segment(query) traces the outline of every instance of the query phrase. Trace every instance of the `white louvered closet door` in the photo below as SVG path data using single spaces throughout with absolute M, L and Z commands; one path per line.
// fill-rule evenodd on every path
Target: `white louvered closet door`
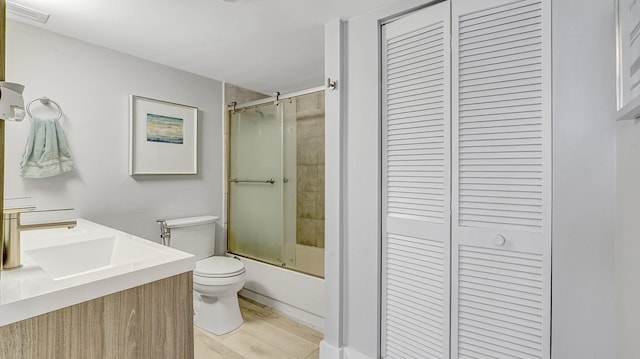
M 449 358 L 450 267 L 450 3 L 444 2 L 413 13 L 383 26 L 382 47 L 383 110 L 382 131 L 382 200 L 383 204 L 382 275 L 382 356 L 387 359 L 406 358 Z
M 550 0 L 455 0 L 452 4 L 452 165 L 453 169 L 452 210 L 452 358 L 550 358 L 551 226 L 551 145 Z

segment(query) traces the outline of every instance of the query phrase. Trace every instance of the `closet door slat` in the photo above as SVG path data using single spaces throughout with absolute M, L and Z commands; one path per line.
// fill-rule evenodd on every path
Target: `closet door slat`
M 387 358 L 449 358 L 450 328 L 450 182 L 450 4 L 444 1 L 382 26 L 383 96 L 382 143 L 383 255 L 382 324 L 382 357 Z M 469 101 L 470 111 L 479 110 L 474 103 Z M 482 136 L 482 129 L 468 135 Z
M 550 358 L 551 149 L 550 64 L 550 0 L 456 0 L 452 4 L 452 269 L 451 358 Z

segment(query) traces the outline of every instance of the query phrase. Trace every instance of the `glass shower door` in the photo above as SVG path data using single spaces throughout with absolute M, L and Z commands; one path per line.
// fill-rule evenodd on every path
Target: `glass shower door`
M 252 109 L 248 109 L 232 114 L 230 126 L 229 171 L 229 236 L 228 241 L 229 251 L 237 254 L 259 259 L 263 261 L 279 265 L 284 262 L 283 245 L 284 232 L 283 203 L 283 132 L 281 107 L 274 104 L 265 104 Z
M 324 91 L 319 91 L 280 100 L 278 105 L 272 103 L 240 108 L 231 113 L 229 128 L 228 197 L 228 252 L 321 277 L 324 275 L 324 170 L 325 164 L 324 157 Z

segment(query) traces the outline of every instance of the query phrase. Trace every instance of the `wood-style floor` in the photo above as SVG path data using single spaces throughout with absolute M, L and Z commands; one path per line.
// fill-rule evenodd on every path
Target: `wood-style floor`
M 217 336 L 196 327 L 194 332 L 195 342 L 195 359 L 216 359 L 220 358 L 229 359 L 315 359 L 319 358 L 319 343 L 323 338 L 323 334 L 296 322 L 286 318 L 281 314 L 268 307 L 245 298 L 239 298 L 239 301 L 244 323 L 241 327 L 225 335 Z

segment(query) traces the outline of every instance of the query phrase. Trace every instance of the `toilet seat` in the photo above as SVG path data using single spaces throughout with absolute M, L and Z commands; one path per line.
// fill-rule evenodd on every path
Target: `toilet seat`
M 239 260 L 234 258 L 221 256 L 214 256 L 206 258 L 197 261 L 194 271 L 193 270 L 194 277 L 215 278 L 225 278 L 234 277 L 244 273 L 245 271 L 244 264 Z

